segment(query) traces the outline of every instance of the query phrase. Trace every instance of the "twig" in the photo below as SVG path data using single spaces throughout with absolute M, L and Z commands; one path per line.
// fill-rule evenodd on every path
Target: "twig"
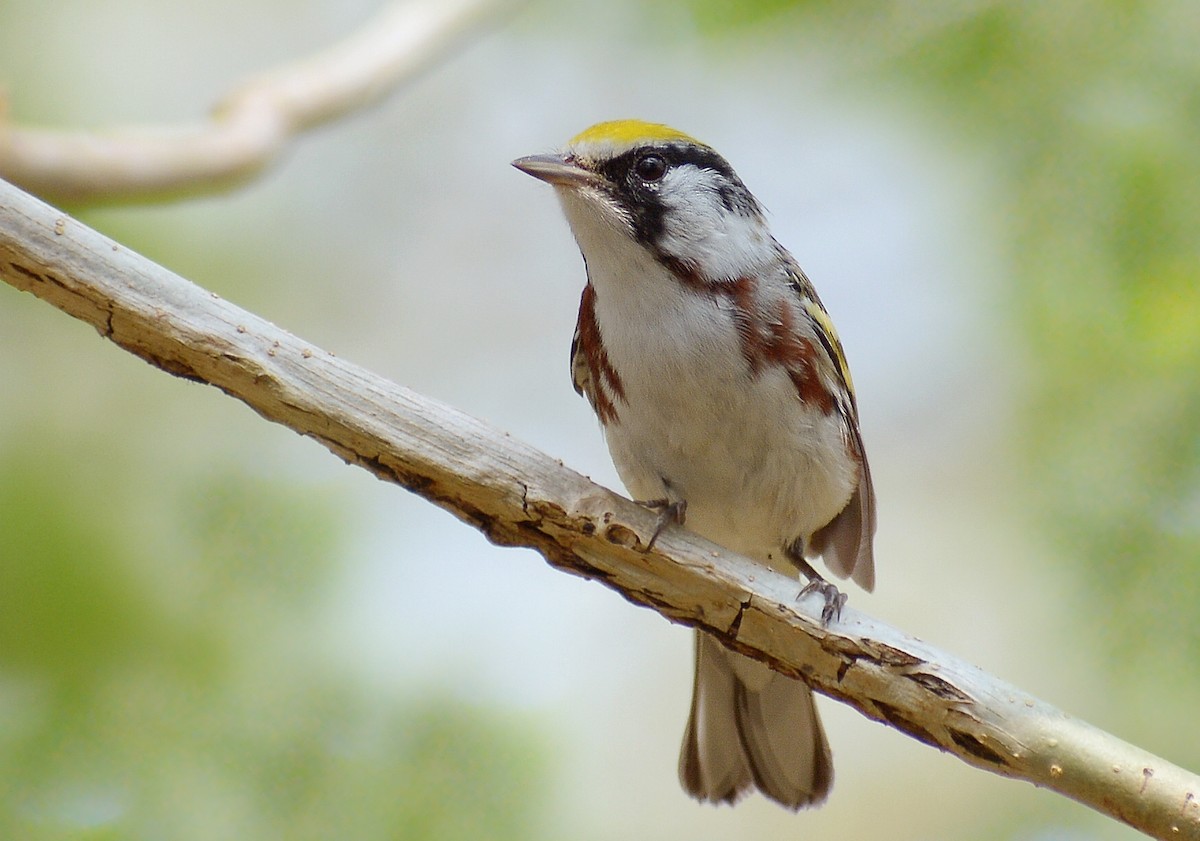
M 0 109 L 0 176 L 35 194 L 57 201 L 110 201 L 160 198 L 225 190 L 254 176 L 279 156 L 289 142 L 301 132 L 375 102 L 440 58 L 487 18 L 512 5 L 511 0 L 410 0 L 389 6 L 352 35 L 324 51 L 241 83 L 214 108 L 207 121 L 189 126 L 120 128 L 99 132 L 40 129 L 10 124 Z
M 847 703 L 863 713 L 980 768 L 1055 790 L 1157 838 L 1200 840 L 1200 778 L 1060 711 L 960 660 L 850 608 L 828 629 L 815 620 L 813 599 L 797 603 L 797 583 L 680 529 L 666 531 L 650 552 L 645 547 L 656 521 L 653 514 L 580 476 L 539 451 L 446 406 L 404 389 L 315 347 L 169 272 L 8 185 L 0 184 L 0 277 L 92 325 L 111 341 L 172 374 L 215 385 L 267 418 L 317 440 L 348 462 L 410 489 L 473 525 L 496 544 L 533 547 L 557 568 L 600 581 L 633 601 L 680 623 L 708 630 L 730 646 Z

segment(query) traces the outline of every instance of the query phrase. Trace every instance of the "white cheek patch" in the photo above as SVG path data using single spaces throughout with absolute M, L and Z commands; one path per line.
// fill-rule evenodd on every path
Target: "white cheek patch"
M 720 191 L 724 179 L 718 173 L 688 165 L 671 168 L 659 186 L 658 195 L 665 208 L 663 233 L 656 245 L 663 252 L 696 268 L 710 280 L 731 280 L 753 271 L 775 259 L 774 244 L 761 217 L 754 213 L 748 215 L 725 207 Z

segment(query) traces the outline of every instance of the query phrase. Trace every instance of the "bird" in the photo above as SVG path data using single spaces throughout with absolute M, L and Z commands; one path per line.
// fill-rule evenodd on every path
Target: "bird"
M 809 563 L 820 556 L 829 570 L 869 591 L 874 587 L 875 496 L 862 437 L 854 388 L 843 347 L 812 283 L 789 252 L 771 234 L 763 207 L 720 153 L 685 133 L 658 123 L 627 119 L 602 122 L 583 130 L 556 153 L 525 156 L 512 162 L 517 169 L 553 186 L 584 261 L 586 278 L 571 346 L 570 367 L 574 388 L 589 401 L 601 427 L 616 470 L 631 497 L 660 513 L 648 552 L 662 530 L 678 524 L 772 569 L 781 569 L 808 579 L 800 594 L 816 591 L 822 596 L 822 623 L 838 620 L 846 597 Z M 679 778 L 684 790 L 701 802 L 734 803 L 753 788 L 791 811 L 819 804 L 828 796 L 833 776 L 831 752 L 809 685 L 726 648 L 714 636 L 696 631 L 693 697 L 679 758 Z

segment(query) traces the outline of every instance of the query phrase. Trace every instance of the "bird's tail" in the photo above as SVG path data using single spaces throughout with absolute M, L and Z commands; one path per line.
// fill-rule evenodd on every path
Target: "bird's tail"
M 708 634 L 697 632 L 694 688 L 691 711 L 681 751 L 678 773 L 684 789 L 701 801 L 732 802 L 752 786 L 787 808 L 795 809 L 818 804 L 826 798 L 832 781 L 831 753 L 808 685 L 768 669 L 765 665 L 728 650 Z

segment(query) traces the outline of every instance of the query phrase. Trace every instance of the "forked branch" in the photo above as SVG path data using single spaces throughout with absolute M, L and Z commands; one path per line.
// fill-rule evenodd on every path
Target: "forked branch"
M 165 371 L 216 386 L 270 420 L 317 440 L 343 459 L 419 494 L 474 526 L 497 544 L 531 547 L 560 569 L 598 581 L 673 621 L 704 629 L 734 649 L 811 683 L 817 690 L 979 768 L 1055 790 L 1159 839 L 1200 839 L 1200 777 L 1059 711 L 985 672 L 850 608 L 828 629 L 814 619 L 815 598 L 796 603 L 797 583 L 680 529 L 669 529 L 648 552 L 655 516 L 500 431 L 343 361 L 188 282 L 0 181 L 0 277 L 95 327 L 105 337 Z
M 256 175 L 276 159 L 297 134 L 375 102 L 434 62 L 489 16 L 513 4 L 508 0 L 406 0 L 388 6 L 349 37 L 321 52 L 244 81 L 215 106 L 207 119 L 192 125 L 116 128 L 100 131 L 39 129 L 8 123 L 0 107 L 0 176 L 38 195 L 56 201 L 127 200 L 168 197 L 225 190 Z

